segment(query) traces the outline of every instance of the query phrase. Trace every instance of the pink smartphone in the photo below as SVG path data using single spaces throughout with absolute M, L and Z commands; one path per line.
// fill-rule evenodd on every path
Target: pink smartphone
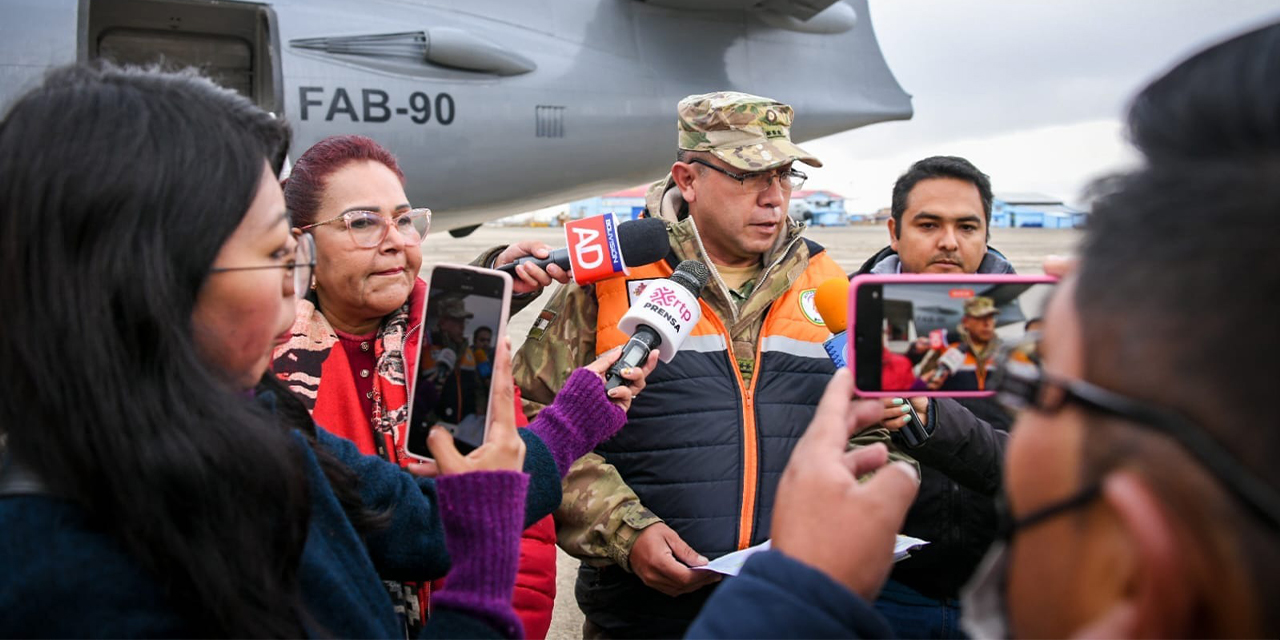
M 433 460 L 426 437 L 433 426 L 440 425 L 450 431 L 460 452 L 465 454 L 483 444 L 492 414 L 491 378 L 497 342 L 505 335 L 512 292 L 512 279 L 505 272 L 466 265 L 437 264 L 428 275 L 428 294 L 415 378 L 410 388 L 410 411 L 407 424 L 406 452 L 417 459 Z
M 1020 359 L 1036 357 L 1035 321 L 1040 318 L 1057 281 L 1052 276 L 902 274 L 856 276 L 850 283 L 848 315 L 850 321 L 847 359 L 853 371 L 857 393 L 865 397 L 987 397 L 995 394 L 987 384 L 999 364 L 999 355 L 1017 352 Z

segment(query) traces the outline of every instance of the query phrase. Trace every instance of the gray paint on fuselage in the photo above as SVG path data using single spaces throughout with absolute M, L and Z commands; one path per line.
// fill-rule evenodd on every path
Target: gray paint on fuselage
M 748 11 L 684 11 L 627 0 L 471 0 L 464 11 L 441 2 L 369 0 L 356 6 L 342 0 L 281 0 L 267 4 L 274 10 L 280 54 L 284 112 L 295 128 L 294 156 L 327 135 L 354 133 L 370 136 L 394 151 L 405 171 L 410 201 L 436 210 L 436 229 L 454 228 L 660 178 L 675 158 L 675 103 L 687 94 L 739 89 L 792 103 L 798 113 L 793 138 L 803 141 L 884 120 L 910 118 L 912 106 L 885 63 L 874 36 L 865 0 L 850 1 L 858 20 L 849 33 L 805 34 L 772 28 Z M 289 45 L 296 39 L 422 31 L 440 27 L 460 29 L 530 59 L 537 69 L 525 74 L 503 77 L 427 65 L 414 75 L 395 73 L 366 57 L 330 54 Z M 47 68 L 73 61 L 84 46 L 78 27 L 91 0 L 5 0 L 0 38 L 0 105 L 36 83 Z M 563 118 L 552 128 L 560 137 L 538 137 L 537 106 L 564 107 L 543 112 Z

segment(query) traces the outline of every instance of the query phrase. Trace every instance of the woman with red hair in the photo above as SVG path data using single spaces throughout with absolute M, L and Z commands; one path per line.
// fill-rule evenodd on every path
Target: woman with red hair
M 284 185 L 284 196 L 296 231 L 312 233 L 316 246 L 316 266 L 310 292 L 300 303 L 288 340 L 274 351 L 274 372 L 304 401 L 316 422 L 354 443 L 363 453 L 377 455 L 403 466 L 416 462 L 405 453 L 408 380 L 413 380 L 424 315 L 426 284 L 417 277 L 422 260 L 420 244 L 430 224 L 431 211 L 410 205 L 404 190 L 404 177 L 393 154 L 367 137 L 347 135 L 328 137 L 301 154 Z M 555 590 L 555 531 L 549 515 L 524 533 L 514 603 L 528 637 L 544 638 L 550 622 Z M 387 583 L 398 609 L 402 610 L 412 633 L 426 618 L 430 575 L 417 583 Z M 545 273 L 522 264 L 516 283 L 518 293 L 549 284 L 551 278 L 566 279 L 562 272 Z M 521 256 L 546 251 L 546 246 L 531 242 L 515 245 L 497 258 L 499 265 Z M 517 420 L 524 422 L 516 390 Z

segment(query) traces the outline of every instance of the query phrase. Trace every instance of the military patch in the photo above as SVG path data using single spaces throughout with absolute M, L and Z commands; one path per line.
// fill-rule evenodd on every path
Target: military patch
M 543 309 L 530 328 L 527 338 L 532 340 L 541 341 L 547 328 L 557 315 L 556 311 L 547 309 Z
M 802 313 L 809 321 L 818 326 L 826 326 L 824 321 L 816 308 L 815 297 L 816 299 L 816 289 L 808 289 L 800 292 L 799 297 L 799 306 Z
M 634 300 L 641 295 L 650 283 L 656 280 L 662 280 L 659 278 L 630 280 L 627 282 L 628 302 L 628 308 L 632 305 Z
M 766 137 L 770 139 L 777 138 L 785 138 L 788 136 L 786 127 L 774 126 L 766 126 L 762 128 Z

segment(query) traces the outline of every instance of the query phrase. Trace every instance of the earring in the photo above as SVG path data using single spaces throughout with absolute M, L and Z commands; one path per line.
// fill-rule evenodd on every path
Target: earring
M 315 276 L 313 275 L 311 279 L 310 288 L 313 291 L 317 289 L 317 284 Z

